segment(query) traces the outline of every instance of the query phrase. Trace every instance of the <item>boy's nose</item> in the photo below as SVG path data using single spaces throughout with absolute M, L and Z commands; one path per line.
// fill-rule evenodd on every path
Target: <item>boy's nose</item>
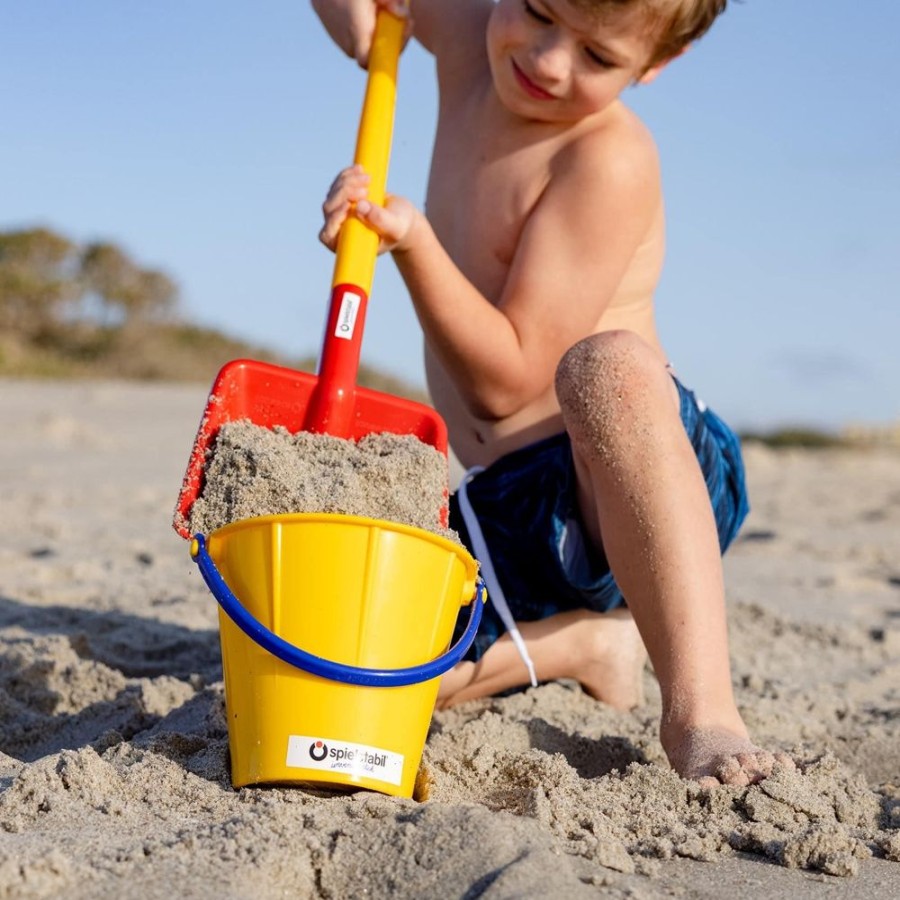
M 564 80 L 568 74 L 571 62 L 569 49 L 561 39 L 548 34 L 543 40 L 532 48 L 531 59 L 535 76 L 548 82 L 556 83 Z

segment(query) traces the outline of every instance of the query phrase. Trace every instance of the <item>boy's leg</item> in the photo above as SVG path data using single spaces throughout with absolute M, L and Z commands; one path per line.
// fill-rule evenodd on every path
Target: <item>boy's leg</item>
M 634 334 L 617 332 L 593 336 L 573 348 L 560 364 L 557 389 L 575 456 L 584 524 L 589 536 L 600 542 L 634 618 L 625 610 L 602 614 L 585 611 L 558 614 L 538 622 L 519 623 L 540 679 L 575 678 L 594 696 L 621 709 L 640 703 L 640 670 L 644 657 L 634 620 L 648 650 L 661 687 L 663 703 L 661 738 L 671 764 L 680 774 L 713 783 L 744 784 L 770 773 L 777 757 L 752 745 L 732 696 L 719 542 L 706 485 L 680 418 L 677 388 L 656 354 Z M 528 674 L 508 636 L 493 644 L 478 663 L 462 663 L 442 679 L 438 705 L 446 706 L 528 683 Z M 793 765 L 783 753 L 776 760 Z
M 613 573 L 639 629 L 661 687 L 662 703 L 661 741 L 673 768 L 686 777 L 748 783 L 770 774 L 776 757 L 752 745 L 732 694 L 721 559 L 717 529 L 704 479 L 680 418 L 677 387 L 656 352 L 631 332 L 606 332 L 586 338 L 566 354 L 557 373 L 557 392 L 573 447 L 579 491 L 579 502 L 588 536 L 602 543 Z

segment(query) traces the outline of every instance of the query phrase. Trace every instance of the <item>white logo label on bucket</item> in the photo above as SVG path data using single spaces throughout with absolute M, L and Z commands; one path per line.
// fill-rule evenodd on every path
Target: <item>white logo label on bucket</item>
M 345 773 L 356 776 L 366 777 L 392 784 L 399 785 L 402 779 L 404 756 L 379 748 L 320 737 L 291 735 L 288 740 L 286 766 Z
M 361 301 L 361 296 L 349 290 L 345 290 L 342 294 L 340 307 L 334 337 L 350 340 L 352 338 Z

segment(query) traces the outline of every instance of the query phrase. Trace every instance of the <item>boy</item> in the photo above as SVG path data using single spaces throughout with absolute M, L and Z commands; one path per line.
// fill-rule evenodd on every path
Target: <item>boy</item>
M 739 443 L 732 432 L 675 379 L 654 326 L 653 294 L 661 269 L 664 245 L 663 207 L 655 145 L 643 125 L 618 97 L 628 85 L 648 83 L 725 9 L 723 0 L 412 0 L 410 32 L 435 57 L 440 101 L 425 215 L 400 196 L 377 208 L 366 199 L 367 175 L 355 166 L 340 172 L 324 204 L 323 242 L 333 250 L 341 223 L 352 213 L 380 234 L 407 285 L 425 337 L 427 380 L 434 404 L 447 422 L 454 452 L 469 471 L 451 506 L 451 522 L 484 566 L 497 570 L 473 657 L 443 677 L 438 703 L 445 706 L 541 680 L 573 677 L 594 697 L 623 710 L 641 703 L 641 672 L 648 651 L 662 694 L 661 743 L 674 770 L 707 785 L 757 782 L 790 759 L 753 745 L 734 702 L 730 679 L 721 556 L 747 512 Z M 405 14 L 399 0 L 312 0 L 333 40 L 364 66 L 378 5 Z

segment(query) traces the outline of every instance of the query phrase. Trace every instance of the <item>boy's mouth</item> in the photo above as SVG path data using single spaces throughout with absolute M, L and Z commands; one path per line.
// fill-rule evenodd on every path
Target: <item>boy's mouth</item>
M 511 61 L 514 74 L 517 82 L 524 92 L 534 99 L 543 100 L 554 100 L 554 96 L 539 86 L 529 79 L 514 61 Z

